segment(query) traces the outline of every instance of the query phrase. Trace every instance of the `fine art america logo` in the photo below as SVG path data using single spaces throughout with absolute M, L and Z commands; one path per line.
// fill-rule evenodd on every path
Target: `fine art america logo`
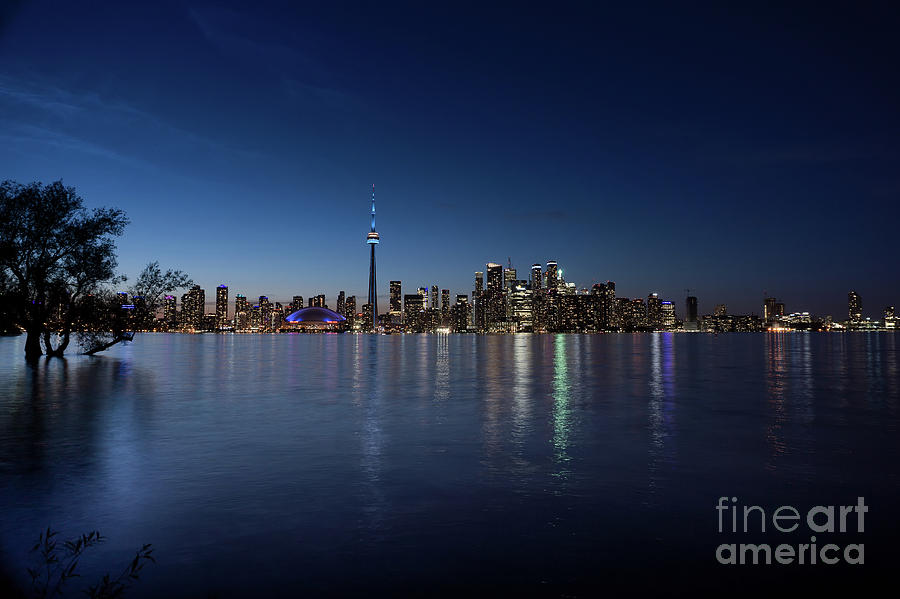
M 843 562 L 849 564 L 864 564 L 864 545 L 860 543 L 823 543 L 824 539 L 817 539 L 817 535 L 846 534 L 842 537 L 830 537 L 826 540 L 848 541 L 864 532 L 865 513 L 869 512 L 863 497 L 858 497 L 856 505 L 817 505 L 804 512 L 788 505 L 778 507 L 768 512 L 758 505 L 738 506 L 736 497 L 720 497 L 715 508 L 718 516 L 718 533 L 728 535 L 749 534 L 755 537 L 761 534 L 772 536 L 792 534 L 792 540 L 803 533 L 809 534 L 808 543 L 804 537 L 802 542 L 794 544 L 786 543 L 721 543 L 716 550 L 717 561 L 722 564 L 773 564 L 820 564 L 834 565 Z

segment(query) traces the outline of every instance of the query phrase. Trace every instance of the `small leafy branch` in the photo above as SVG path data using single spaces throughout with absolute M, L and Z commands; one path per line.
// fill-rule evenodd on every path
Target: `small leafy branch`
M 27 569 L 32 581 L 32 597 L 45 599 L 62 596 L 65 583 L 69 580 L 80 576 L 77 572 L 77 565 L 85 550 L 106 540 L 98 531 L 93 531 L 71 540 L 59 542 L 58 532 L 49 528 L 41 532 L 37 543 L 30 550 L 39 555 L 39 565 Z M 151 544 L 144 544 L 131 561 L 115 579 L 107 573 L 98 583 L 87 588 L 84 592 L 93 599 L 109 599 L 122 597 L 129 584 L 139 579 L 139 575 L 147 562 L 155 562 Z

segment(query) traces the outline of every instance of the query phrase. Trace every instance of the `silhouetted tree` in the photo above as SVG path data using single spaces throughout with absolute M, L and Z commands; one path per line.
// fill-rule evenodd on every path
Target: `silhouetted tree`
M 177 289 L 192 286 L 193 282 L 184 272 L 170 269 L 163 272 L 160 268 L 158 262 L 151 262 L 140 273 L 130 291 L 131 308 L 123 310 L 121 306 L 121 296 L 106 288 L 83 300 L 78 313 L 79 319 L 83 324 L 79 333 L 79 343 L 86 354 L 94 354 L 107 349 L 118 343 L 133 340 L 135 331 L 148 328 L 163 304 L 165 295 L 171 293 Z
M 128 221 L 123 211 L 111 208 L 98 208 L 88 212 L 73 187 L 67 187 L 58 181 L 45 186 L 39 182 L 23 185 L 5 180 L 0 186 L 0 269 L 6 274 L 7 294 L 17 300 L 17 316 L 26 332 L 25 354 L 27 359 L 35 359 L 42 354 L 41 342 L 47 355 L 61 356 L 68 345 L 74 316 L 72 308 L 86 295 L 98 291 L 102 284 L 114 281 L 116 262 L 114 237 L 121 235 Z M 53 319 L 59 334 L 58 345 L 53 347 L 49 323 Z

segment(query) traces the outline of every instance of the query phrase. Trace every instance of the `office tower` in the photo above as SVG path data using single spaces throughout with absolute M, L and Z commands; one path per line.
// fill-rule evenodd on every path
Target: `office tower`
M 860 296 L 854 291 L 850 291 L 848 294 L 848 312 L 849 320 L 856 322 L 860 321 L 862 318 L 862 305 Z
M 486 265 L 487 275 L 487 291 L 499 291 L 503 289 L 503 269 L 501 265 L 494 263 L 489 263 Z
M 776 319 L 779 319 L 785 316 L 785 307 L 784 303 L 780 302 L 776 302 L 774 306 L 774 315 Z
M 375 247 L 380 241 L 379 235 L 376 231 L 375 222 L 376 211 L 375 210 L 375 187 L 373 183 L 372 189 L 371 218 L 371 229 L 367 236 L 367 244 L 371 247 L 370 262 L 370 267 L 368 293 L 368 299 L 367 303 L 370 307 L 371 317 L 371 323 L 367 319 L 366 324 L 367 328 L 371 324 L 371 330 L 373 330 L 376 322 L 378 313 L 377 304 L 376 265 L 375 252 Z
M 325 294 L 319 294 L 310 298 L 311 302 L 311 306 L 316 307 L 326 307 Z
M 471 310 L 467 295 L 456 295 L 456 303 L 450 308 L 450 320 L 451 330 L 458 333 L 467 332 L 468 328 Z
M 449 318 L 450 304 L 450 289 L 442 289 L 441 292 L 441 311 L 442 319 L 445 323 Z
M 176 298 L 171 295 L 166 295 L 164 303 L 164 320 L 166 325 L 170 328 L 174 328 L 177 323 L 177 315 Z
M 507 319 L 505 296 L 503 284 L 503 269 L 501 265 L 494 263 L 489 263 L 486 265 L 487 275 L 487 289 L 485 295 L 485 327 L 488 332 L 501 332 L 505 327 L 505 323 Z
M 345 297 L 345 293 L 342 289 L 338 294 L 337 301 L 336 310 L 337 314 L 346 315 Z
M 662 302 L 656 293 L 652 293 L 648 295 L 647 302 L 647 325 L 654 329 L 659 329 L 662 325 Z
M 693 296 L 687 296 L 686 303 L 685 322 L 698 322 L 698 302 L 697 297 Z
M 778 298 L 772 297 L 764 297 L 763 320 L 767 324 L 772 322 L 775 318 L 775 306 Z
M 485 321 L 484 312 L 484 277 L 482 271 L 475 271 L 475 288 L 473 293 L 474 317 L 474 326 L 477 332 L 484 332 Z
M 393 316 L 399 316 L 402 312 L 402 300 L 401 281 L 390 281 L 390 298 L 389 302 L 390 306 L 390 314 Z
M 542 288 L 542 280 L 541 264 L 533 264 L 531 268 L 531 284 L 532 290 L 538 290 Z
M 558 266 L 556 261 L 548 261 L 546 267 L 547 287 L 548 291 L 555 292 L 558 286 Z
M 362 306 L 362 326 L 364 331 L 369 332 L 374 331 L 374 327 L 375 325 L 374 320 L 373 305 L 367 303 Z
M 347 297 L 346 302 L 346 310 L 347 326 L 352 329 L 356 321 L 357 317 L 357 304 L 355 295 Z
M 271 329 L 275 331 L 279 330 L 284 322 L 285 316 L 284 309 L 281 303 L 276 302 L 272 311 L 272 317 L 271 315 L 272 322 Z
M 228 287 L 223 284 L 217 287 L 216 294 L 216 309 L 215 313 L 216 319 L 215 329 L 222 330 L 227 327 L 228 313 Z
M 431 299 L 429 307 L 434 310 L 438 309 L 438 297 L 439 290 L 437 285 L 431 285 Z
M 533 291 L 527 287 L 525 280 L 524 281 L 516 282 L 509 292 L 509 312 L 508 317 L 510 321 L 510 332 L 532 332 L 534 323 L 533 314 Z
M 404 295 L 404 307 L 403 320 L 405 330 L 409 332 L 423 332 L 425 324 L 425 315 L 427 292 L 422 294 L 422 288 L 420 288 L 420 292 L 415 294 L 410 294 Z
M 237 294 L 235 298 L 235 309 L 234 324 L 235 330 L 242 331 L 250 330 L 250 314 L 251 308 L 245 296 L 241 294 Z
M 303 300 L 303 296 L 299 295 L 295 295 L 292 299 L 291 306 L 291 312 L 295 312 L 298 311 L 304 307 Z
M 726 304 L 716 304 L 714 311 L 714 317 L 726 317 L 728 313 Z M 772 306 L 772 310 L 774 313 L 774 300 Z
M 661 324 L 663 328 L 669 329 L 674 327 L 676 319 L 675 313 L 674 302 L 665 300 L 661 302 Z
M 510 290 L 515 287 L 516 283 L 517 273 L 516 269 L 510 267 L 503 270 L 503 289 Z
M 272 313 L 274 308 L 267 296 L 259 296 L 259 309 L 260 315 L 259 329 L 265 331 L 270 331 L 272 327 Z
M 203 329 L 203 321 L 205 309 L 205 292 L 199 285 L 195 285 L 182 296 L 182 315 L 181 326 L 186 329 L 198 331 Z
M 250 311 L 250 319 L 249 317 L 250 330 L 258 332 L 262 330 L 262 321 L 261 310 L 260 306 L 257 304 L 253 305 Z

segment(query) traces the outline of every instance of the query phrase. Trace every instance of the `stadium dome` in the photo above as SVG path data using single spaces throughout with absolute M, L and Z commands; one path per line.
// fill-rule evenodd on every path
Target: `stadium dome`
M 288 322 L 307 322 L 336 323 L 347 320 L 344 316 L 333 311 L 327 308 L 317 307 L 308 307 L 297 311 L 287 316 L 285 320 Z
M 316 330 L 335 331 L 342 330 L 346 322 L 346 317 L 327 308 L 319 307 L 307 307 L 292 313 L 285 318 L 285 328 L 303 330 Z

